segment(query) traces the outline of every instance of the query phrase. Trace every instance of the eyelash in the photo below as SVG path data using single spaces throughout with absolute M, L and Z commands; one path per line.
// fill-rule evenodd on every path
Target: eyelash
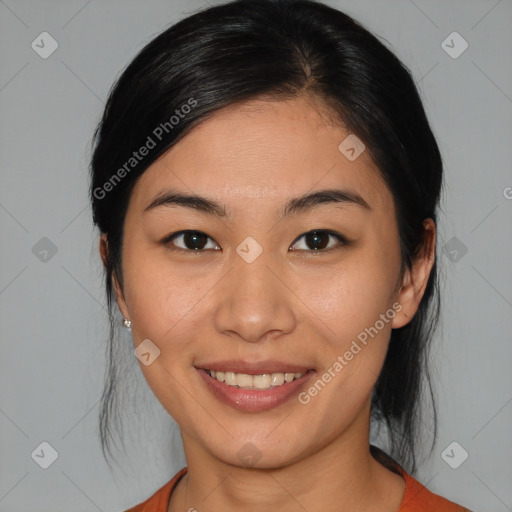
M 296 244 L 304 237 L 311 234 L 324 234 L 336 238 L 342 244 L 326 249 L 312 249 L 308 250 L 300 249 L 291 249 L 294 251 L 316 254 L 323 253 L 329 253 L 333 251 L 338 250 L 347 245 L 348 243 L 347 239 L 335 231 L 315 229 L 302 234 L 292 243 L 292 246 Z M 167 246 L 172 250 L 186 253 L 199 254 L 212 249 L 185 249 L 171 244 L 172 240 L 180 236 L 187 234 L 195 234 L 204 235 L 209 239 L 213 241 L 214 240 L 203 232 L 195 230 L 183 230 L 171 234 L 164 238 L 161 242 L 163 245 Z M 170 244 L 173 247 L 169 247 Z

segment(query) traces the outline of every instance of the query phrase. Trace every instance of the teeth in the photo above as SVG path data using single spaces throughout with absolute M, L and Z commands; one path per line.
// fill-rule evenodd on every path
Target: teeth
M 226 372 L 225 375 L 225 383 L 232 386 L 237 385 L 237 381 L 236 374 L 231 372 Z
M 242 388 L 266 390 L 274 387 L 282 385 L 286 382 L 291 382 L 301 377 L 304 373 L 276 373 L 257 375 L 252 375 L 229 372 L 224 372 L 212 370 L 206 370 L 212 377 L 220 382 L 224 382 L 228 385 Z
M 256 383 L 256 379 L 249 375 L 245 374 L 234 374 L 234 377 L 233 382 L 240 387 L 249 387 L 253 386 L 255 387 L 259 387 Z M 258 377 L 266 377 L 262 375 Z
M 264 374 L 262 375 L 257 375 L 252 377 L 253 385 L 255 387 L 258 389 L 269 389 L 271 386 L 271 374 Z M 238 376 L 238 380 L 240 383 L 240 379 L 241 375 Z M 240 385 L 239 383 L 239 387 L 244 387 Z

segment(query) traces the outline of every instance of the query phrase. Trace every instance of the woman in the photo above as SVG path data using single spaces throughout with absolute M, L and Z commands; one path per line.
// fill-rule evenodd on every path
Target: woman
M 410 475 L 415 471 L 420 392 L 427 379 L 426 356 L 439 313 L 436 261 L 436 216 L 442 183 L 442 160 L 410 73 L 386 47 L 350 17 L 317 1 L 238 1 L 206 9 L 177 23 L 150 42 L 124 71 L 112 90 L 96 134 L 91 169 L 91 197 L 94 220 L 100 231 L 100 253 L 105 266 L 111 325 L 111 355 L 114 347 L 113 297 L 131 333 L 140 367 L 152 391 L 180 428 L 187 465 L 134 512 L 174 512 L 178 510 L 261 510 L 277 506 L 282 510 L 462 511 L 466 509 L 431 493 Z M 116 366 L 112 356 L 101 418 L 103 448 L 109 445 L 108 413 L 113 402 Z M 391 457 L 369 443 L 371 417 L 388 429 Z

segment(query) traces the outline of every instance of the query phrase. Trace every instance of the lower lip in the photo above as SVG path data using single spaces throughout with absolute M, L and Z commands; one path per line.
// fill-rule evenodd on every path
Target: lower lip
M 221 401 L 239 410 L 247 412 L 257 412 L 269 410 L 282 404 L 298 394 L 300 389 L 316 372 L 311 370 L 300 377 L 300 378 L 266 390 L 253 390 L 230 386 L 213 378 L 203 369 L 197 369 L 197 370 L 211 392 Z

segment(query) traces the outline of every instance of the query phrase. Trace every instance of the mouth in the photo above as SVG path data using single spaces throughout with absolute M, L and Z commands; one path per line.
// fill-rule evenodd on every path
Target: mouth
M 239 411 L 253 413 L 267 411 L 288 402 L 302 390 L 316 373 L 313 368 L 298 372 L 280 372 L 248 374 L 202 368 L 195 367 L 211 397 Z
M 228 372 L 217 370 L 206 369 L 202 369 L 213 379 L 232 387 L 254 390 L 266 390 L 281 386 L 299 379 L 305 374 L 310 372 L 314 372 L 314 369 L 309 369 L 304 372 L 279 372 L 255 374 Z

